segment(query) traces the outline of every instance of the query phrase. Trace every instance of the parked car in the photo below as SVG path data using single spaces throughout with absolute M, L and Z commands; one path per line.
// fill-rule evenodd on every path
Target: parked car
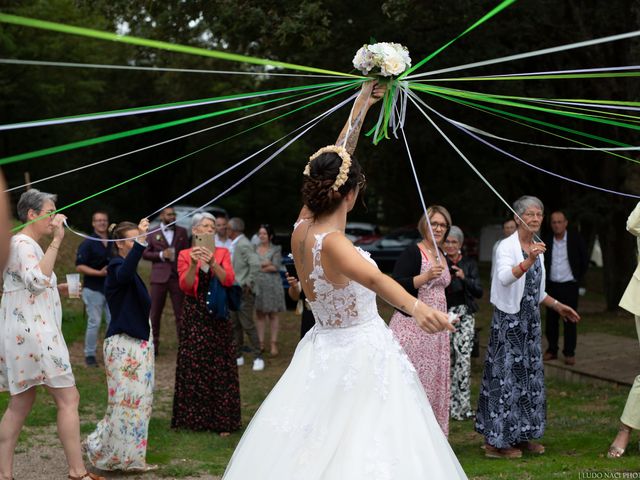
M 353 242 L 359 241 L 367 239 L 366 243 L 370 243 L 380 237 L 380 232 L 377 226 L 371 223 L 355 222 L 347 222 L 345 228 L 345 236 Z
M 195 206 L 181 204 L 173 205 L 173 207 L 177 217 L 176 225 L 185 228 L 190 236 L 191 230 L 192 215 L 188 215 L 199 207 Z M 203 208 L 199 211 L 211 213 L 214 217 L 220 215 L 228 215 L 225 209 L 217 206 L 210 205 Z M 151 230 L 158 227 L 160 223 L 159 216 L 158 214 L 151 219 L 149 230 Z
M 389 233 L 370 243 L 365 243 L 355 242 L 357 246 L 370 253 L 372 258 L 377 264 L 381 271 L 388 273 L 392 271 L 396 261 L 406 247 L 412 243 L 417 243 L 421 238 L 420 234 L 415 226 L 411 227 L 403 227 Z

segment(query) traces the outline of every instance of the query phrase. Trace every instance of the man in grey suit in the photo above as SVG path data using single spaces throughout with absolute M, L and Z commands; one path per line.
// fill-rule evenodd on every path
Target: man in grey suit
M 231 315 L 237 348 L 237 362 L 238 366 L 244 365 L 244 358 L 242 354 L 245 332 L 248 336 L 251 346 L 250 352 L 254 355 L 253 370 L 260 371 L 264 369 L 264 362 L 253 317 L 255 298 L 254 288 L 256 275 L 260 270 L 260 262 L 253 246 L 244 234 L 244 223 L 242 219 L 235 217 L 228 221 L 228 235 L 231 240 L 231 254 L 236 283 L 241 286 L 243 291 L 241 305 L 239 311 L 231 311 Z

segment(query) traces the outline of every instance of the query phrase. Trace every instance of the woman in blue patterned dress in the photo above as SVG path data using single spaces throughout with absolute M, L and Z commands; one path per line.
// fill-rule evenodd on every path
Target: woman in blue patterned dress
M 477 411 L 475 429 L 485 437 L 485 456 L 492 458 L 520 458 L 523 452 L 538 454 L 544 453 L 544 446 L 530 440 L 541 438 L 544 432 L 546 420 L 546 402 L 541 343 L 540 303 L 553 309 L 570 321 L 577 322 L 580 318 L 573 309 L 557 301 L 545 293 L 544 243 L 537 243 L 535 234 L 539 232 L 543 218 L 543 204 L 537 197 L 523 196 L 514 203 L 515 219 L 518 226 L 516 232 L 501 242 L 496 253 L 496 267 L 491 286 L 491 303 L 495 306 L 494 310 Z

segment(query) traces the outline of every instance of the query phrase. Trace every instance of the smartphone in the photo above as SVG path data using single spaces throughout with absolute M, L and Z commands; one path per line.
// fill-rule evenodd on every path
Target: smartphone
M 292 264 L 285 264 L 286 272 L 287 270 L 288 275 L 297 279 L 298 279 L 298 276 L 295 264 L 291 263 Z
M 209 233 L 207 234 L 193 234 L 193 240 L 194 246 L 205 247 L 212 252 L 215 250 L 215 238 L 213 233 Z

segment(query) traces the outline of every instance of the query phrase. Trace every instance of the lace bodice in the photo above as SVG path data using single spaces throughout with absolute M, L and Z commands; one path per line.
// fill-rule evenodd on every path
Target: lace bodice
M 315 235 L 315 241 L 312 252 L 313 256 L 313 268 L 309 276 L 310 281 L 312 281 L 315 297 L 315 301 L 309 301 L 316 321 L 317 328 L 343 328 L 365 323 L 377 317 L 376 293 L 354 281 L 350 281 L 343 285 L 336 285 L 326 278 L 321 261 L 323 239 L 332 232 L 327 232 Z M 368 253 L 356 247 L 357 251 L 368 261 L 375 265 Z

